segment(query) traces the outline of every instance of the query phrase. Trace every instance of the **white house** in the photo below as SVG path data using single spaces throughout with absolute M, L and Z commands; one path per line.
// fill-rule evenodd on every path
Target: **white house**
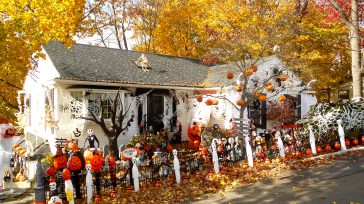
M 21 110 L 26 118 L 25 133 L 30 137 L 35 137 L 38 146 L 44 141 L 48 141 L 53 152 L 54 150 L 55 138 L 63 138 L 78 137 L 80 148 L 84 143 L 88 129 L 92 128 L 100 141 L 101 145 L 107 144 L 107 139 L 102 131 L 95 123 L 78 118 L 89 115 L 89 110 L 99 114 L 101 99 L 105 110 L 104 115 L 105 121 L 110 121 L 110 104 L 108 99 L 114 97 L 119 89 L 125 108 L 130 107 L 127 117 L 136 116 L 130 127 L 118 139 L 119 144 L 129 142 L 130 137 L 140 132 L 140 124 L 146 122 L 146 126 L 158 126 L 158 115 L 164 115 L 163 122 L 164 126 L 172 131 L 176 124 L 170 120 L 175 114 L 183 126 L 182 139 L 187 140 L 187 128 L 192 121 L 198 120 L 204 123 L 217 124 L 228 129 L 231 125 L 231 119 L 237 116 L 238 110 L 226 99 L 219 99 L 219 104 L 215 106 L 207 106 L 203 103 L 197 103 L 195 95 L 208 93 L 211 97 L 224 97 L 234 102 L 239 95 L 235 90 L 237 74 L 233 80 L 226 80 L 226 74 L 228 70 L 238 73 L 238 69 L 230 65 L 207 66 L 201 65 L 198 60 L 169 56 L 76 44 L 70 48 L 65 47 L 59 42 L 51 42 L 43 46 L 43 50 L 46 56 L 45 60 L 40 60 L 33 74 L 27 76 L 23 90 L 19 93 L 21 97 Z M 312 104 L 316 103 L 316 99 L 311 95 L 312 91 L 306 90 L 301 81 L 291 73 L 287 71 L 292 80 L 285 82 L 289 88 L 284 93 L 298 98 L 298 112 L 304 115 Z M 259 68 L 255 75 L 257 80 L 283 66 L 281 62 L 275 57 L 268 57 L 257 63 Z M 264 126 L 264 104 L 260 104 L 260 123 L 265 127 L 269 127 L 270 121 Z M 80 136 L 73 133 L 80 132 Z M 145 57 L 141 58 L 142 53 Z

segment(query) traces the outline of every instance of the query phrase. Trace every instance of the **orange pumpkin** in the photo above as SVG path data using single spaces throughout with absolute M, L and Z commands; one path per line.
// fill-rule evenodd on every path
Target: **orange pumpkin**
M 219 101 L 215 99 L 214 101 L 213 99 L 213 105 L 218 105 Z
M 245 74 L 246 76 L 250 76 L 254 73 L 253 69 L 247 69 L 246 71 L 245 69 Z
M 298 151 L 295 152 L 295 156 L 299 158 L 303 156 L 302 155 L 301 151 L 296 150 Z
M 197 100 L 198 102 L 202 102 L 203 101 L 203 97 L 201 96 L 197 96 Z
M 246 103 L 245 102 L 243 99 L 238 99 L 236 103 L 237 105 L 242 106 Z
M 101 203 L 102 201 L 102 197 L 100 195 L 96 195 L 94 199 L 94 203 Z
M 75 155 L 74 155 L 70 157 L 68 163 L 68 168 L 72 171 L 74 171 L 81 170 L 83 166 L 81 159 L 79 157 Z
M 51 176 L 55 174 L 56 170 L 54 167 L 48 167 L 46 170 L 46 172 L 47 176 Z
M 257 92 L 256 91 L 255 96 L 259 98 L 260 95 L 263 95 L 259 92 Z
M 307 154 L 305 155 L 311 155 L 312 153 L 311 149 L 306 149 L 305 153 Z
M 356 139 L 353 139 L 352 144 L 354 145 L 358 145 L 359 143 L 358 139 L 354 138 Z
M 103 160 L 102 156 L 98 155 L 99 154 L 94 154 L 92 158 L 90 159 L 90 163 L 92 167 L 92 170 L 97 171 L 98 171 L 102 168 L 103 164 Z
M 62 175 L 64 179 L 65 180 L 69 180 L 71 177 L 71 173 L 69 169 L 67 168 L 65 168 L 64 170 L 63 168 Z
M 242 86 L 238 85 L 236 88 L 236 90 L 237 92 L 241 92 L 243 90 Z
M 345 141 L 345 144 L 347 147 L 350 146 L 350 142 L 347 138 Z
M 195 140 L 194 143 L 193 147 L 196 149 L 199 149 L 200 143 L 200 141 L 199 140 Z
M 68 163 L 67 157 L 64 155 L 58 155 L 56 156 L 55 156 L 53 161 L 53 165 L 58 171 L 58 169 L 62 169 L 66 167 L 67 165 L 67 161 Z
M 287 101 L 286 100 L 286 96 L 282 95 L 283 96 L 278 97 L 278 101 L 281 102 Z
M 189 139 L 193 141 L 197 140 L 199 141 L 201 140 L 200 135 L 201 137 L 201 129 L 199 125 L 198 125 L 194 122 L 193 124 L 188 127 L 188 135 Z M 192 145 L 193 147 L 193 144 Z
M 257 65 L 253 65 L 249 68 L 253 70 L 253 72 L 256 72 L 258 69 Z
M 167 144 L 166 149 L 167 152 L 172 152 L 173 148 L 171 144 Z
M 213 100 L 211 99 L 207 99 L 205 102 L 206 105 L 209 106 L 213 105 Z
M 228 73 L 227 71 L 227 79 L 233 79 L 234 75 L 234 73 L 229 71 Z
M 339 150 L 341 147 L 340 143 L 339 142 L 335 142 L 335 146 L 334 144 L 335 149 Z
M 322 147 L 321 146 L 317 146 L 316 149 L 317 153 L 321 153 L 322 151 Z
M 267 99 L 266 95 L 260 95 L 259 97 L 259 101 L 263 102 L 267 100 Z
M 286 81 L 287 80 L 287 76 L 282 74 L 283 75 L 281 75 L 278 77 L 280 81 Z
M 14 145 L 13 143 L 13 147 L 15 150 L 18 146 L 19 148 L 19 144 L 15 143 Z
M 361 142 L 364 143 L 364 134 L 361 138 Z
M 266 90 L 271 92 L 274 91 L 274 88 L 272 84 L 271 83 L 267 83 L 266 86 Z
M 332 151 L 332 150 L 331 146 L 327 144 L 325 147 L 325 151 L 329 152 Z

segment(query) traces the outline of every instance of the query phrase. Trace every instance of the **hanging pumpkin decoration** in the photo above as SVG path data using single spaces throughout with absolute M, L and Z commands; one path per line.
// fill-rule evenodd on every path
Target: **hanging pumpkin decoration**
M 246 76 L 250 76 L 254 73 L 253 69 L 247 69 L 246 71 L 245 69 L 245 74 Z
M 48 167 L 46 170 L 46 172 L 47 176 L 51 176 L 55 174 L 56 170 L 54 167 Z
M 57 170 L 60 169 L 66 168 L 67 164 L 68 161 L 66 156 L 64 155 L 58 155 L 56 156 L 55 156 L 53 161 L 53 165 Z
M 238 99 L 236 103 L 237 105 L 242 106 L 246 103 L 245 102 L 243 99 Z
M 199 141 L 201 140 L 200 135 L 201 137 L 201 128 L 195 121 L 193 124 L 188 127 L 188 136 L 190 140 L 194 141 L 198 140 Z M 192 142 L 192 146 L 193 148 L 193 144 Z
M 166 149 L 167 152 L 172 152 L 173 148 L 171 144 L 167 144 Z
M 81 159 L 79 157 L 75 155 L 74 155 L 70 157 L 68 163 L 68 168 L 72 171 L 74 171 L 81 170 L 83 166 Z
M 218 105 L 219 101 L 216 99 L 213 100 L 213 105 Z
M 252 71 L 255 72 L 258 70 L 258 66 L 256 65 L 252 65 L 250 69 L 254 70 Z
M 63 168 L 62 175 L 64 179 L 65 180 L 69 180 L 71 177 L 71 173 L 69 169 L 67 168 L 65 168 L 64 170 Z
M 199 140 L 195 140 L 194 143 L 193 147 L 196 149 L 199 149 L 200 143 L 200 141 Z
M 205 102 L 206 105 L 209 106 L 213 105 L 213 100 L 211 99 L 207 99 Z
M 201 96 L 197 96 L 197 100 L 198 102 L 202 102 L 203 101 L 203 97 Z
M 243 89 L 241 85 L 238 85 L 236 88 L 237 93 L 238 92 L 241 92 Z
M 264 102 L 268 99 L 267 98 L 266 95 L 260 95 L 259 97 L 259 101 Z
M 287 75 L 281 74 L 283 75 L 281 75 L 278 77 L 280 81 L 286 81 L 287 79 Z
M 103 164 L 103 160 L 102 156 L 98 155 L 99 154 L 94 154 L 92 158 L 90 159 L 90 163 L 92 167 L 92 170 L 97 171 L 98 171 L 102 168 Z
M 281 102 L 287 101 L 286 100 L 286 96 L 282 95 L 283 96 L 278 97 L 278 101 Z
M 233 79 L 234 75 L 234 73 L 230 71 L 228 72 L 227 73 L 227 79 Z
M 266 90 L 270 92 L 274 91 L 274 88 L 272 84 L 271 83 L 267 83 L 266 86 Z

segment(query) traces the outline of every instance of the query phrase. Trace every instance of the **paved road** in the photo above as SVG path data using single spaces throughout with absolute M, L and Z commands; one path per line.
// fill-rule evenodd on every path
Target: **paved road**
M 327 166 L 304 169 L 305 170 L 293 170 L 287 171 L 279 175 L 277 180 L 268 180 L 241 187 L 232 192 L 228 192 L 224 197 L 217 195 L 213 195 L 209 197 L 193 203 L 198 204 L 209 203 L 207 204 L 220 203 L 230 203 L 234 204 L 245 203 L 252 203 L 256 204 L 265 203 L 271 203 L 282 204 L 286 203 L 293 204 L 309 203 L 316 204 L 330 204 L 335 202 L 339 204 L 359 203 L 364 204 L 364 157 L 355 157 L 352 159 L 340 159 Z

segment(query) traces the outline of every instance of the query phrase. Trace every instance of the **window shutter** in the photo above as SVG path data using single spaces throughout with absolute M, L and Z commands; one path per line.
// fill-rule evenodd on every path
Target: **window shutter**
M 301 94 L 298 94 L 296 98 L 296 117 L 297 119 L 301 119 Z

